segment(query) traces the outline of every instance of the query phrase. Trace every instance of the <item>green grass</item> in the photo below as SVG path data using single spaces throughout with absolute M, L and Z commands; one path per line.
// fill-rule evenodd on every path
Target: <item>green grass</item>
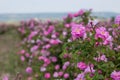
M 15 79 L 15 77 L 18 72 L 23 72 L 23 69 L 21 68 L 25 68 L 24 67 L 21 63 L 19 58 L 17 54 L 16 54 L 19 49 L 20 49 L 18 45 L 20 43 L 20 39 L 18 34 L 16 30 L 15 29 L 11 29 L 9 30 L 3 34 L 0 34 L 0 80 L 1 80 L 1 77 L 6 74 L 10 76 L 11 79 L 9 80 L 13 80 L 14 77 Z

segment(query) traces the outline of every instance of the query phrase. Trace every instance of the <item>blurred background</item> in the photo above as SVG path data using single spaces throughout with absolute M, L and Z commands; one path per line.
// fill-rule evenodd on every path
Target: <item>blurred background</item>
M 16 73 L 24 71 L 20 68 L 24 68 L 23 64 L 20 63 L 19 58 L 16 53 L 20 49 L 18 48 L 20 40 L 20 39 L 16 30 L 12 28 L 16 25 L 20 22 L 19 21 L 29 20 L 34 18 L 35 19 L 45 20 L 52 19 L 52 20 L 61 19 L 69 13 L 74 13 L 80 10 L 81 9 L 92 9 L 93 11 L 92 15 L 96 16 L 102 19 L 108 19 L 112 17 L 114 17 L 120 13 L 120 0 L 0 0 L 0 80 L 2 79 L 2 77 L 6 75 L 11 77 L 11 80 L 13 80 L 12 78 L 16 76 Z M 8 25 L 10 26 L 5 26 Z
M 13 21 L 28 20 L 32 18 L 47 19 L 47 18 L 50 19 L 48 18 L 57 19 L 55 18 L 59 19 L 66 15 L 68 14 L 66 13 L 73 13 L 81 9 L 93 9 L 93 15 L 104 18 L 109 18 L 115 16 L 120 13 L 120 9 L 119 6 L 120 8 L 119 2 L 120 4 L 120 0 L 98 0 L 100 1 L 96 0 L 90 0 L 92 1 L 84 0 L 60 0 L 58 1 L 54 0 L 48 1 L 50 0 L 43 0 L 45 1 L 41 0 L 1 0 L 0 3 L 0 21 Z

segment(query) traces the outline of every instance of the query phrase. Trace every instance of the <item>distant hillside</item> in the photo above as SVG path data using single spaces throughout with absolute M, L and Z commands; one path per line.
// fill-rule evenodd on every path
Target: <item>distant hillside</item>
M 34 14 L 29 13 L 27 14 L 0 14 L 0 21 L 4 21 L 2 22 L 7 21 L 15 21 L 28 20 L 33 18 L 44 19 L 60 19 L 68 14 L 66 13 L 32 13 Z M 114 16 L 118 15 L 118 13 L 108 12 L 93 12 L 92 15 L 95 16 L 96 16 L 100 18 L 107 18 L 116 17 Z
M 96 16 L 100 18 L 109 18 L 114 17 L 118 15 L 119 15 L 119 13 L 109 12 L 95 12 L 91 14 L 94 16 Z

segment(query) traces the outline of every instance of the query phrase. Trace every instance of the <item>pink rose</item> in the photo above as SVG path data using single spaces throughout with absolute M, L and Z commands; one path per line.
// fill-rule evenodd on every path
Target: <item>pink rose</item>
M 50 79 L 51 75 L 50 73 L 45 73 L 44 76 L 45 77 L 43 78 Z
M 78 64 L 77 62 L 77 67 L 82 70 L 86 69 L 87 67 L 87 65 L 83 62 L 79 62 Z

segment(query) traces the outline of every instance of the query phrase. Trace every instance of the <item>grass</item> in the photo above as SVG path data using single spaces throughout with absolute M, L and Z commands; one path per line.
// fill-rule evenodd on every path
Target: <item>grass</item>
M 20 43 L 19 35 L 18 35 L 16 30 L 14 29 L 9 29 L 8 31 L 3 34 L 0 34 L 0 80 L 1 80 L 2 76 L 7 74 L 8 76 L 9 74 L 10 80 L 14 80 L 12 79 L 15 78 L 16 74 L 19 72 L 23 72 L 23 69 L 20 69 L 24 67 L 21 63 L 19 58 L 17 54 L 16 55 L 17 51 L 21 48 L 18 47 L 18 43 Z

